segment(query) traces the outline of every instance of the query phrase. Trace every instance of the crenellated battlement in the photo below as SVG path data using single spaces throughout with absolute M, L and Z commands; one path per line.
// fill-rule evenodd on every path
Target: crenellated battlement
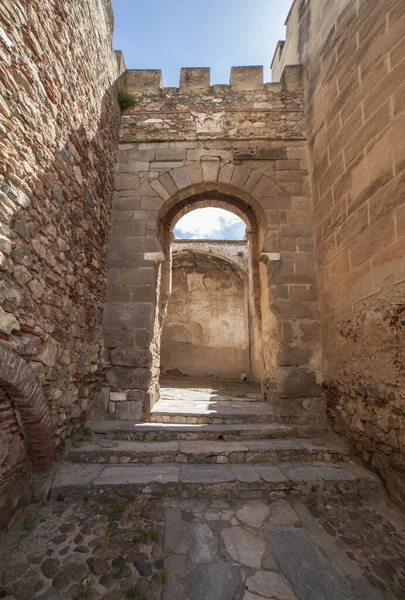
M 167 87 L 163 86 L 162 70 L 127 70 L 125 74 L 125 83 L 127 91 L 134 96 L 147 95 L 154 95 L 164 92 L 187 94 L 197 94 L 210 91 L 233 92 L 252 92 L 269 91 L 277 93 L 284 87 L 291 92 L 300 92 L 302 88 L 300 73 L 298 76 L 296 67 L 286 67 L 284 76 L 280 83 L 264 83 L 264 71 L 263 66 L 236 66 L 231 68 L 229 84 L 211 85 L 211 68 L 181 68 L 179 88 Z

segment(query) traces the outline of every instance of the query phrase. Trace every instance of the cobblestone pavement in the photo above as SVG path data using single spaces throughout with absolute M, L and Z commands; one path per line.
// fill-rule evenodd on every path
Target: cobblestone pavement
M 365 501 L 354 495 L 334 496 L 313 498 L 298 496 L 265 500 L 238 500 L 154 499 L 127 497 L 114 504 L 111 500 L 94 498 L 78 503 L 52 501 L 47 507 L 32 509 L 12 531 L 2 537 L 0 550 L 1 570 L 0 598 L 23 600 L 187 600 L 382 600 L 405 599 L 405 520 L 403 514 L 383 501 Z

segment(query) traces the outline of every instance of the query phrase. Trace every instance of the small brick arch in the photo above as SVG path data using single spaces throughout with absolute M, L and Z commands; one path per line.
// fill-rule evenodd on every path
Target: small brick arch
M 0 386 L 6 391 L 21 419 L 27 454 L 30 460 L 33 472 L 42 477 L 51 472 L 54 463 L 55 451 L 51 418 L 47 403 L 43 395 L 41 385 L 33 370 L 29 367 L 28 363 L 3 344 L 0 344 Z

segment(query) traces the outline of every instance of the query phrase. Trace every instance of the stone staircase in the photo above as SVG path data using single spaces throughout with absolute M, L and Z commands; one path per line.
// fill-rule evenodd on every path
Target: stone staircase
M 330 433 L 319 439 L 300 438 L 297 427 L 275 422 L 273 408 L 257 396 L 223 395 L 207 395 L 206 391 L 185 389 L 175 391 L 168 389 L 153 409 L 150 422 L 139 424 L 115 421 L 100 421 L 87 423 L 92 433 L 86 440 L 71 445 L 64 460 L 58 464 L 51 492 L 55 498 L 76 495 L 104 494 L 110 496 L 143 493 L 169 497 L 198 498 L 222 497 L 257 498 L 275 497 L 291 494 L 313 493 L 324 490 L 340 492 L 369 492 L 379 486 L 377 478 L 352 461 L 346 446 Z

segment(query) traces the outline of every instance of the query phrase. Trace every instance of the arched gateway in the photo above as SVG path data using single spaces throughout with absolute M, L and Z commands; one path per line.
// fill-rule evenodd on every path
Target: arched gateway
M 234 68 L 230 86 L 209 86 L 208 69 L 192 69 L 182 73 L 180 89 L 160 88 L 159 71 L 127 71 L 126 87 L 136 98 L 135 105 L 123 115 L 123 121 L 110 246 L 107 300 L 104 316 L 105 341 L 111 364 L 107 374 L 110 396 L 109 411 L 119 419 L 145 419 L 159 395 L 160 338 L 170 287 L 172 230 L 181 216 L 196 208 L 215 206 L 232 211 L 246 222 L 250 251 L 250 293 L 253 300 L 256 344 L 262 365 L 261 382 L 279 416 L 298 420 L 322 418 L 320 358 L 320 326 L 310 201 L 303 126 L 302 97 L 298 68 L 287 69 L 283 84 L 263 84 L 261 68 Z

